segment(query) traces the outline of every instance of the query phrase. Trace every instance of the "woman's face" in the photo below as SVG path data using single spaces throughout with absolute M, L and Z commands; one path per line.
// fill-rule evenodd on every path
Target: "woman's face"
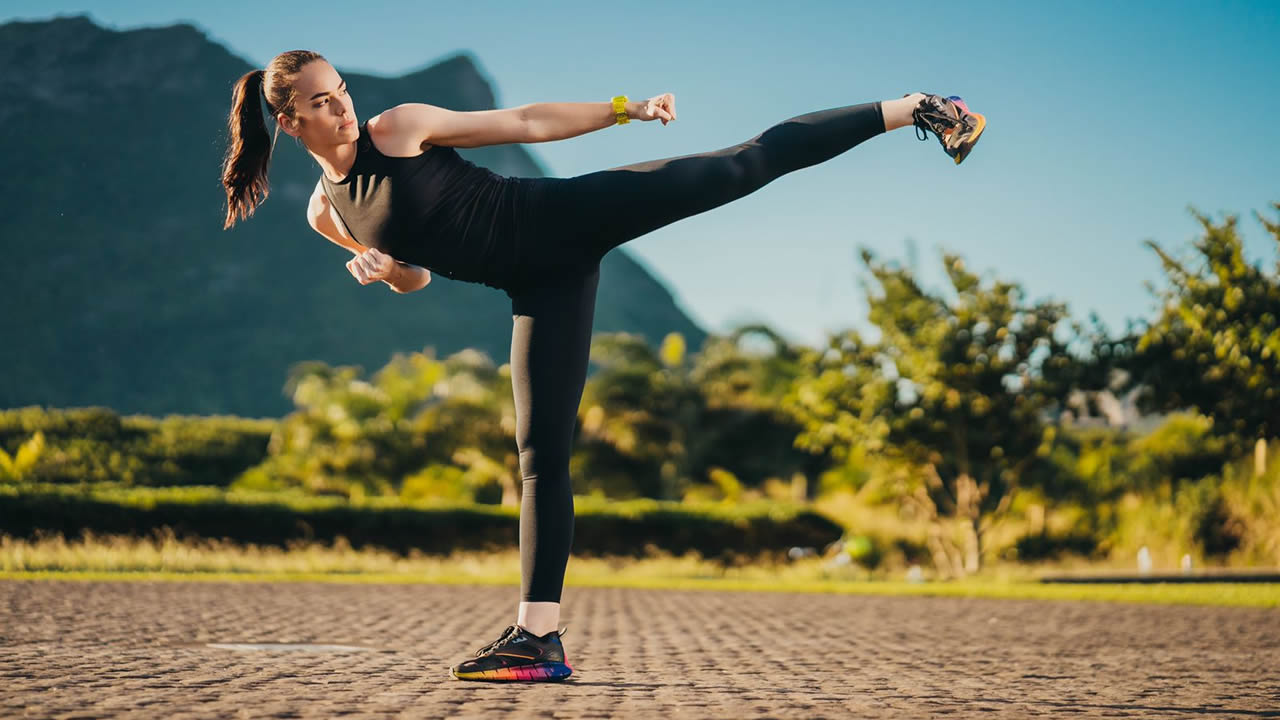
M 294 119 L 290 119 L 282 114 L 277 118 L 286 133 L 299 138 L 309 147 L 350 143 L 360 137 L 353 102 L 347 91 L 345 82 L 328 62 L 316 59 L 302 67 L 295 79 Z

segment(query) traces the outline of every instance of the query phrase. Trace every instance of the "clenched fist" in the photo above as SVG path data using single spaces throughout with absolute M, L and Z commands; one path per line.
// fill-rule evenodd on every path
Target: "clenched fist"
M 351 273 L 363 286 L 380 281 L 390 281 L 397 264 L 393 257 L 374 248 L 370 248 L 346 263 L 347 268 Z
M 643 101 L 634 101 L 627 103 L 627 113 L 629 118 L 644 121 L 660 119 L 664 126 L 676 119 L 675 98 L 673 93 L 665 93 Z

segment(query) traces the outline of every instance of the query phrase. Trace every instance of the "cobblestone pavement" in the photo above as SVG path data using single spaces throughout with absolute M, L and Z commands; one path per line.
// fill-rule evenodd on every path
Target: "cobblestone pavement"
M 492 684 L 453 680 L 446 668 L 488 642 L 514 620 L 518 593 L 514 587 L 287 583 L 15 581 L 0 581 L 0 717 L 327 718 L 547 717 L 778 718 L 923 717 L 1280 717 L 1280 610 L 1071 602 L 842 595 L 566 588 L 562 614 L 567 654 L 576 675 L 561 684 Z M 326 651 L 244 650 L 210 647 L 210 643 L 297 643 L 357 646 Z

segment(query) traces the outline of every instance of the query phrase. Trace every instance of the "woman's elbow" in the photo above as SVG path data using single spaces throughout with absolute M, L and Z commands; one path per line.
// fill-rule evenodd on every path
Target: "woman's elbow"
M 415 292 L 424 289 L 431 281 L 431 272 L 423 268 L 421 271 L 421 277 L 418 283 L 402 291 L 404 293 Z
M 556 139 L 545 125 L 544 121 L 538 119 L 531 110 L 532 103 L 512 109 L 512 113 L 516 120 L 512 141 L 516 143 L 537 143 L 548 142 Z

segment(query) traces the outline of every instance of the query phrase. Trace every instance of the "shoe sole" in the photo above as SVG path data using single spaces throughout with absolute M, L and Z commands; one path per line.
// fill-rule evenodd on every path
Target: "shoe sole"
M 501 668 L 487 671 L 458 673 L 454 668 L 449 669 L 451 676 L 460 680 L 500 682 L 525 681 L 535 681 L 552 682 L 564 680 L 573 674 L 572 668 L 565 663 L 553 662 L 548 662 L 513 668 Z
M 966 111 L 968 114 L 977 119 L 977 125 L 971 137 L 961 145 L 954 157 L 955 164 L 960 164 L 968 155 L 982 134 L 985 129 L 986 122 L 985 117 L 981 114 Z

